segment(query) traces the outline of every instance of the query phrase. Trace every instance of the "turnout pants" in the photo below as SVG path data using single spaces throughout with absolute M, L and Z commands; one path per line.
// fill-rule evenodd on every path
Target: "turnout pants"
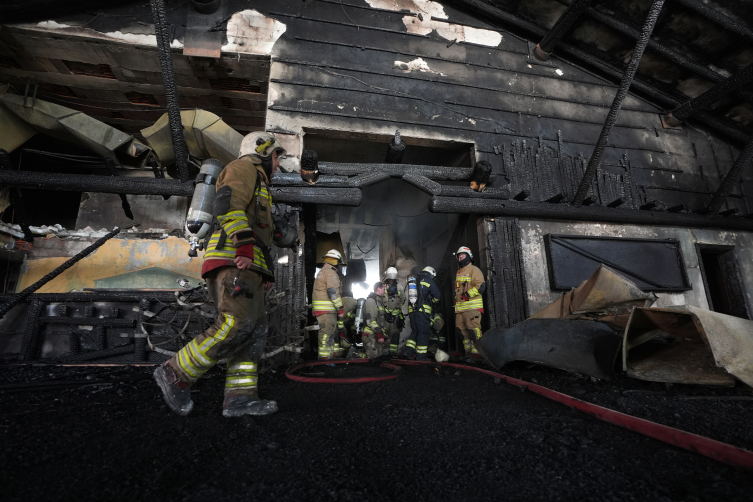
M 224 395 L 257 395 L 258 365 L 266 343 L 267 331 L 264 307 L 265 300 L 262 275 L 256 272 L 247 270 L 241 271 L 239 279 L 243 280 L 253 294 L 253 298 L 246 298 L 243 294 L 235 298 L 230 295 L 234 287 L 233 282 L 238 274 L 238 268 L 228 266 L 213 270 L 205 277 L 210 296 L 218 308 L 218 316 L 214 324 L 203 333 L 194 338 L 169 361 L 177 376 L 183 382 L 192 384 L 221 359 L 227 358 L 229 363 L 225 383 Z
M 328 313 L 316 317 L 319 325 L 318 346 L 318 359 L 329 359 L 335 357 L 340 357 L 342 350 L 339 343 L 338 325 L 344 321 L 339 321 L 337 313 Z
M 478 340 L 482 337 L 481 326 L 481 312 L 477 310 L 470 310 L 456 313 L 456 328 L 463 337 L 463 344 L 466 355 L 480 355 L 473 344 L 473 340 Z
M 389 351 L 391 355 L 396 355 L 398 351 L 400 340 L 401 330 L 397 328 L 397 324 L 394 322 L 390 323 L 385 323 L 384 331 L 385 337 L 389 342 Z
M 431 315 L 421 312 L 415 312 L 411 314 L 412 331 L 410 336 L 406 343 L 405 355 L 411 357 L 416 353 L 419 360 L 427 358 L 428 346 L 431 335 Z

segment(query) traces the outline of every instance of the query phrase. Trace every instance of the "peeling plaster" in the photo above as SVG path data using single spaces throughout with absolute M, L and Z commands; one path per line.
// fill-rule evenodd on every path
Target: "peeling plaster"
M 394 61 L 394 68 L 401 70 L 405 73 L 409 73 L 412 71 L 428 72 L 429 73 L 438 74 L 445 77 L 445 74 L 431 70 L 427 63 L 420 57 L 408 62 L 398 61 Z
M 497 46 L 501 43 L 503 36 L 498 32 L 489 30 L 474 28 L 466 26 L 433 20 L 427 16 L 422 20 L 417 17 L 411 16 L 403 16 L 403 22 L 408 32 L 423 35 L 427 35 L 435 30 L 439 36 L 448 40 L 460 42 L 464 42 L 493 47 Z
M 286 30 L 286 25 L 272 18 L 267 17 L 255 10 L 246 10 L 234 13 L 227 25 L 227 33 L 228 43 L 220 48 L 224 52 L 234 52 L 270 55 L 275 43 Z
M 57 33 L 91 37 L 100 39 L 113 40 L 135 45 L 157 47 L 156 35 L 152 35 L 125 33 L 118 31 L 103 33 L 91 29 L 68 25 L 59 23 L 53 20 L 38 22 L 34 27 L 43 29 L 43 31 L 49 31 Z M 171 48 L 183 48 L 183 44 L 175 38 L 171 43 Z
M 279 95 L 278 91 L 273 87 L 271 85 L 268 90 L 268 107 L 274 105 L 275 101 L 278 99 Z
M 365 0 L 372 8 L 376 8 L 394 11 L 409 11 L 415 14 L 421 14 L 424 16 L 433 18 L 446 19 L 448 18 L 442 5 L 436 2 L 429 0 Z

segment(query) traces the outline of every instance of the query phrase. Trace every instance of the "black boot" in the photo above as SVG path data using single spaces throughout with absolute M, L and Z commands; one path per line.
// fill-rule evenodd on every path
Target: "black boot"
M 191 398 L 191 394 L 190 385 L 179 380 L 170 364 L 167 360 L 166 362 L 156 368 L 153 374 L 155 380 L 162 391 L 165 401 L 169 408 L 177 414 L 183 416 L 189 415 L 193 407 L 193 402 Z

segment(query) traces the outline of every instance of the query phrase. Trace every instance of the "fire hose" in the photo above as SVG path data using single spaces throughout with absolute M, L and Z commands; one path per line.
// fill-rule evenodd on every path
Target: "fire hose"
M 578 410 L 599 419 L 686 450 L 694 452 L 730 465 L 753 470 L 753 452 L 725 443 L 626 414 L 572 397 L 545 387 L 507 376 L 497 372 L 463 364 L 449 363 L 438 363 L 426 361 L 393 360 L 389 363 L 383 363 L 378 366 L 399 369 L 399 365 L 415 366 L 429 364 L 438 364 L 443 366 L 478 372 L 501 380 L 507 383 Z M 299 364 L 289 369 L 286 375 L 291 380 L 309 383 L 360 383 L 380 381 L 396 378 L 399 374 L 396 370 L 389 374 L 370 377 L 348 378 L 303 377 L 294 373 L 304 367 L 337 363 L 369 363 L 367 359 L 362 360 L 318 361 Z

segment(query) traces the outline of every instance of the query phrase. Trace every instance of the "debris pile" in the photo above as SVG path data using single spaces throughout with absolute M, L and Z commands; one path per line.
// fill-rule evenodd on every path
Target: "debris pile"
M 657 298 L 653 293 L 644 292 L 628 279 L 602 264 L 590 278 L 526 320 L 509 328 L 493 328 L 476 341 L 477 348 L 488 362 L 497 369 L 512 361 L 526 361 L 607 380 L 614 377 L 618 353 L 622 354 L 620 368 L 629 377 L 656 382 L 728 386 L 734 386 L 737 379 L 753 387 L 753 321 L 685 305 L 668 308 L 650 307 Z

